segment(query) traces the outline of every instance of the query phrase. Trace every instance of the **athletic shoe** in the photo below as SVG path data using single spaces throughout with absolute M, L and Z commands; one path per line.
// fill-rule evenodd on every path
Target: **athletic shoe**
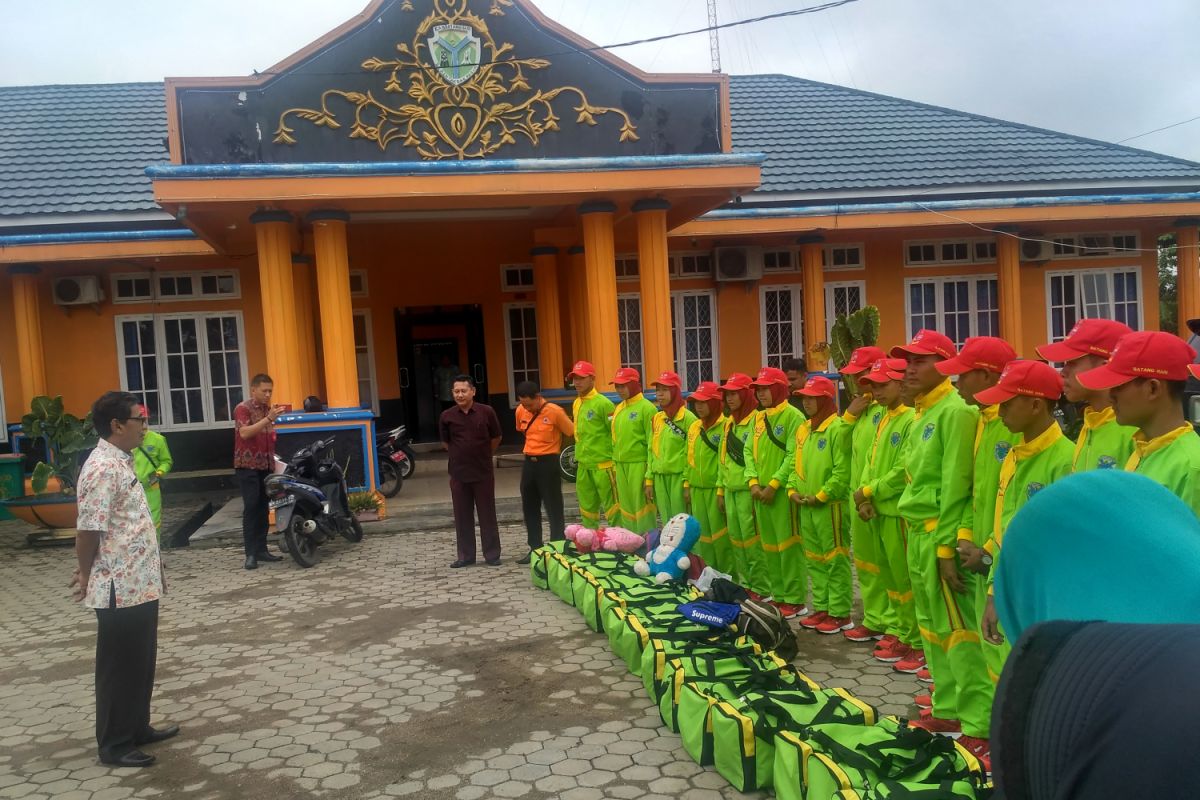
M 828 617 L 814 629 L 821 634 L 830 635 L 853 628 L 854 624 L 849 616 L 844 617 Z
M 919 719 L 924 720 L 932 718 L 933 714 L 932 708 L 919 708 Z
M 923 709 L 932 709 L 932 694 L 922 694 L 914 697 L 914 704 Z
M 746 589 L 747 594 L 751 600 L 756 602 L 760 602 L 764 599 L 762 595 L 760 595 L 752 590 Z
M 922 729 L 935 734 L 941 734 L 951 736 L 956 736 L 961 734 L 961 723 L 957 720 L 949 720 L 931 716 L 925 719 L 915 720 L 909 722 L 909 727 Z
M 928 684 L 933 684 L 933 678 L 927 667 L 923 667 L 915 674 L 918 680 Z
M 883 633 L 870 629 L 861 624 L 848 630 L 843 634 L 847 640 L 854 642 L 865 642 L 875 640 L 879 640 L 885 637 Z
M 807 607 L 802 605 L 796 605 L 781 603 L 773 603 L 785 619 L 790 619 L 807 613 Z
M 801 619 L 799 624 L 806 629 L 815 629 L 829 617 L 826 611 L 817 611 Z
M 885 636 L 876 646 L 873 652 L 873 657 L 877 660 L 884 663 L 893 663 L 899 661 L 909 654 L 909 648 L 893 636 Z
M 987 773 L 991 773 L 990 752 L 990 743 L 988 739 L 981 738 L 963 735 L 958 738 L 958 743 L 974 755 L 981 764 Z
M 893 664 L 893 669 L 898 672 L 909 674 L 916 674 L 921 668 L 925 667 L 925 657 L 922 650 L 911 649 L 909 655 L 901 660 Z

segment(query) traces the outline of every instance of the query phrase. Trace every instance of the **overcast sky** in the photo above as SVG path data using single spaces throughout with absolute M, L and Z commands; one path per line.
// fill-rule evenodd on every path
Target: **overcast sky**
M 945 106 L 1113 142 L 1200 115 L 1200 48 L 1196 44 L 1197 0 L 862 0 L 822 13 L 754 24 L 721 32 L 723 70 L 734 74 L 779 72 Z M 360 11 L 369 0 L 206 0 L 181 4 L 161 0 L 5 0 L 0 33 L 0 85 L 158 81 L 165 76 L 239 76 L 268 67 Z M 705 0 L 533 0 L 546 14 L 601 45 L 705 26 Z M 706 34 L 613 51 L 648 71 L 708 71 L 710 54 Z M 1129 145 L 1200 161 L 1200 120 L 1132 140 Z M 818 0 L 717 0 L 722 22 L 817 4 Z

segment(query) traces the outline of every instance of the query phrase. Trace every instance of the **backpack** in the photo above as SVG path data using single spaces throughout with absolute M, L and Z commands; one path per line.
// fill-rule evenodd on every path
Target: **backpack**
M 758 643 L 766 651 L 774 651 L 783 661 L 792 662 L 798 654 L 799 646 L 794 632 L 778 609 L 771 603 L 748 600 L 741 603 L 741 611 L 736 622 L 738 636 L 748 636 Z

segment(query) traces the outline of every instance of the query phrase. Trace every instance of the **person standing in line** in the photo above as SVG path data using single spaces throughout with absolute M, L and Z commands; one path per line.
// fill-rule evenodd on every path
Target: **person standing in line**
M 523 381 L 516 386 L 518 406 L 515 412 L 517 431 L 525 436 L 524 456 L 520 488 L 529 551 L 515 562 L 519 564 L 530 564 L 532 551 L 543 545 L 542 508 L 544 504 L 550 527 L 550 541 L 563 540 L 565 528 L 559 457 L 562 446 L 562 436 L 574 436 L 574 426 L 561 407 L 544 399 L 537 384 L 531 381 Z
M 784 616 L 789 618 L 806 613 L 807 572 L 802 539 L 797 533 L 796 512 L 781 489 L 785 486 L 794 468 L 796 430 L 804 420 L 804 415 L 789 403 L 790 387 L 785 373 L 777 368 L 763 367 L 753 384 L 757 399 L 762 408 L 758 414 L 746 460 L 746 472 L 754 505 L 756 528 L 768 573 L 772 600 Z
M 1095 318 L 1080 320 L 1063 341 L 1039 346 L 1035 352 L 1048 362 L 1061 362 L 1065 398 L 1072 403 L 1084 403 L 1083 426 L 1079 433 L 1073 460 L 1073 471 L 1080 472 L 1092 469 L 1122 469 L 1133 451 L 1135 427 L 1118 424 L 1109 390 L 1087 390 L 1076 380 L 1078 374 L 1104 365 L 1121 338 L 1133 331 L 1129 327 L 1117 321 Z
M 133 452 L 133 464 L 139 480 L 146 493 L 148 505 L 156 528 L 159 543 L 162 544 L 162 503 L 161 480 L 173 468 L 173 458 L 164 436 L 148 427 L 148 422 L 143 441 Z M 148 420 L 150 416 L 146 405 L 140 405 L 139 413 Z
M 723 414 L 720 389 L 715 382 L 706 381 L 700 383 L 690 396 L 696 419 L 689 428 L 686 448 L 687 464 L 683 491 L 687 511 L 700 522 L 701 536 L 696 548 L 701 558 L 716 570 L 729 574 L 736 574 L 736 564 L 732 554 L 725 514 L 719 503 L 718 493 L 720 489 L 722 443 L 728 418 Z
M 725 514 L 735 569 L 731 571 L 753 599 L 760 600 L 770 595 L 770 579 L 755 522 L 754 505 L 748 474 L 749 455 L 753 445 L 752 438 L 759 414 L 751 377 L 741 373 L 733 373 L 721 387 L 729 414 L 722 441 L 720 456 L 721 480 L 717 493 L 719 511 Z
M 155 529 L 146 498 L 133 468 L 130 452 L 142 443 L 147 420 L 133 394 L 113 391 L 101 396 L 92 407 L 92 420 L 100 439 L 80 471 L 77 495 L 78 506 L 76 544 L 77 567 L 71 581 L 74 599 L 95 610 L 98 623 L 96 650 L 96 733 L 100 762 L 116 767 L 146 767 L 156 759 L 138 748 L 165 740 L 178 734 L 179 726 L 151 727 L 150 716 L 156 663 L 159 602 L 165 592 L 165 581 Z
M 783 360 L 780 366 L 787 378 L 790 392 L 789 402 L 800 411 L 802 406 L 801 396 L 794 394 L 805 385 L 808 375 L 807 364 L 804 358 L 792 357 Z
M 630 368 L 617 369 L 613 382 L 621 401 L 614 410 L 612 421 L 613 457 L 616 471 L 616 498 L 622 521 L 622 526 L 637 533 L 645 534 L 653 528 L 655 523 L 655 509 L 653 503 L 646 500 L 644 485 L 647 475 L 647 455 L 652 433 L 653 418 L 658 409 L 643 395 L 638 370 Z
M 645 492 L 647 502 L 655 506 L 664 525 L 677 514 L 688 512 L 683 493 L 688 453 L 688 431 L 697 420 L 683 398 L 682 382 L 678 374 L 668 371 L 662 373 L 654 383 L 656 395 L 655 402 L 659 409 L 652 419 L 652 430 L 647 455 L 648 472 L 646 477 Z
M 602 514 L 609 527 L 622 524 L 616 502 L 616 481 L 613 460 L 612 420 L 615 407 L 609 399 L 595 389 L 595 367 L 589 362 L 581 360 L 576 362 L 566 379 L 573 384 L 578 396 L 573 402 L 572 418 L 575 429 L 575 459 L 577 464 L 576 493 L 583 524 L 590 528 L 599 528 Z
M 475 516 L 479 517 L 480 541 L 486 563 L 490 566 L 500 566 L 501 548 L 496 511 L 493 454 L 501 442 L 502 432 L 496 413 L 490 406 L 475 402 L 476 387 L 471 376 L 459 375 L 453 381 L 454 407 L 443 412 L 439 422 L 440 439 L 449 454 L 448 465 L 456 531 L 457 557 L 449 566 L 456 569 L 474 565 L 476 561 Z
M 244 569 L 249 570 L 257 569 L 259 562 L 279 562 L 282 558 L 269 552 L 267 545 L 269 510 L 265 487 L 265 479 L 274 469 L 276 436 L 273 425 L 284 409 L 282 405 L 272 405 L 273 382 L 269 375 L 260 372 L 251 379 L 250 398 L 238 404 L 234 412 L 235 429 L 234 466 L 243 501 Z

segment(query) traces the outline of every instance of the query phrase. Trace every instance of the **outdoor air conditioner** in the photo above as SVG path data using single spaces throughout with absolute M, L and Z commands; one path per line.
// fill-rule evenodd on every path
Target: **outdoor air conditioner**
M 99 278 L 95 276 L 57 277 L 53 283 L 53 297 L 54 303 L 61 306 L 94 305 L 102 301 L 105 297 Z
M 1053 246 L 1051 242 L 1026 239 L 1020 243 L 1021 260 L 1033 262 L 1040 261 L 1045 261 L 1051 259 Z
M 759 247 L 719 247 L 714 249 L 714 259 L 716 271 L 716 280 L 720 282 L 733 281 L 748 281 L 761 279 L 763 275 L 763 249 Z

